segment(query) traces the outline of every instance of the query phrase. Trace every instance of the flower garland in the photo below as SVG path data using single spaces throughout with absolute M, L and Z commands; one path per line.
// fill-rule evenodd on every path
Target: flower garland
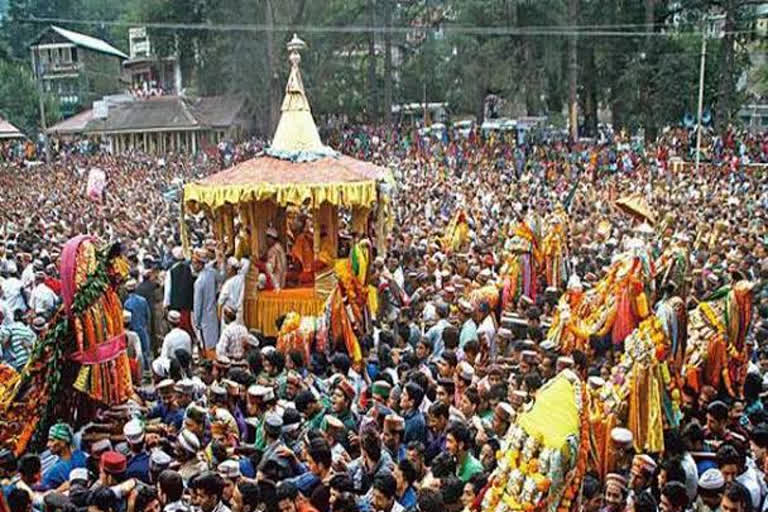
M 30 441 L 34 447 L 42 447 L 46 440 L 47 430 L 53 419 L 56 407 L 60 405 L 60 401 L 50 399 L 58 396 L 62 390 L 62 375 L 66 354 L 72 352 L 75 336 L 63 304 L 55 313 L 49 323 L 50 327 L 43 339 L 35 344 L 27 364 L 21 373 L 17 385 L 10 389 L 5 396 L 0 397 L 0 411 L 7 424 L 2 427 L 3 434 L 0 438 L 0 444 L 7 445 L 17 453 L 22 453 Z M 76 292 L 73 301 L 71 311 L 72 316 L 79 316 L 89 309 L 108 288 L 110 284 L 109 273 L 107 269 L 110 257 L 110 250 L 98 251 L 96 266 Z M 118 275 L 123 265 L 114 259 L 113 264 Z

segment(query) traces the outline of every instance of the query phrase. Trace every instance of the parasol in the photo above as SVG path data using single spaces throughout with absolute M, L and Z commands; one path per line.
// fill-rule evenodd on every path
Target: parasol
M 647 202 L 640 195 L 634 195 L 630 196 L 627 196 L 617 199 L 614 204 L 621 210 L 629 215 L 642 221 L 646 221 L 651 225 L 655 225 L 655 217 L 651 212 Z

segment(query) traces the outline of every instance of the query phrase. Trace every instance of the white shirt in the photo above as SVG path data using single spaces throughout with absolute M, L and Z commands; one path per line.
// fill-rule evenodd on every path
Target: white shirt
M 737 481 L 746 487 L 750 494 L 753 505 L 753 510 L 756 510 L 760 508 L 761 499 L 762 499 L 760 486 L 758 482 L 758 478 L 755 469 L 751 467 L 747 467 L 746 471 L 740 475 L 736 477 L 736 481 Z
M 30 295 L 30 308 L 37 314 L 51 312 L 55 307 L 59 297 L 46 284 L 41 282 L 35 286 Z
M 163 340 L 160 356 L 168 358 L 168 359 L 175 358 L 175 351 L 181 349 L 187 351 L 191 356 L 192 352 L 192 344 L 190 335 L 185 331 L 177 327 L 166 334 Z
M 218 303 L 222 308 L 228 306 L 236 312 L 239 320 L 242 316 L 242 306 L 245 284 L 245 275 L 239 273 L 225 281 L 221 288 Z
M 11 311 L 12 312 L 16 310 L 26 311 L 27 307 L 22 294 L 23 286 L 22 281 L 14 277 L 9 277 L 3 283 L 3 296 L 4 294 L 6 304 Z
M 22 273 L 21 277 L 21 281 L 25 289 L 30 293 L 34 286 L 35 276 L 35 271 L 32 262 L 25 267 Z

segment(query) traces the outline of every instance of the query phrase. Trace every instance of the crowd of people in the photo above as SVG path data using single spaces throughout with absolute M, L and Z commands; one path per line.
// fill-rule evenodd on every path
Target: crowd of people
M 398 187 L 394 203 L 396 220 L 385 254 L 374 257 L 370 277 L 379 305 L 369 331 L 361 337 L 361 361 L 342 351 L 312 352 L 276 350 L 276 340 L 243 324 L 243 291 L 248 264 L 213 240 L 210 223 L 202 214 L 188 219 L 193 258 L 185 260 L 179 229 L 179 188 L 183 183 L 210 174 L 233 159 L 64 153 L 48 164 L 26 167 L 0 166 L 0 343 L 3 363 L 20 371 L 60 301 L 59 259 L 62 245 L 72 236 L 86 232 L 106 241 L 120 240 L 133 269 L 121 292 L 130 356 L 135 362 L 135 395 L 129 404 L 50 427 L 43 453 L 0 451 L 1 511 L 176 512 L 401 512 L 485 511 L 481 507 L 510 424 L 536 400 L 537 391 L 562 368 L 569 367 L 581 377 L 609 376 L 615 349 L 600 339 L 591 340 L 591 350 L 563 356 L 545 342 L 548 321 L 565 286 L 594 286 L 634 234 L 635 221 L 614 207 L 615 198 L 634 193 L 646 199 L 658 222 L 647 244 L 658 257 L 673 238 L 687 243 L 686 286 L 662 291 L 679 294 L 690 308 L 717 288 L 743 278 L 754 282 L 755 308 L 748 337 L 754 349 L 744 387 L 731 396 L 723 388 L 684 389 L 680 429 L 667 429 L 663 453 L 634 453 L 629 430 L 615 430 L 624 456 L 604 479 L 589 471 L 574 506 L 584 512 L 757 512 L 768 508 L 768 412 L 763 405 L 768 387 L 768 174 L 762 169 L 724 163 L 715 171 L 674 173 L 666 160 L 676 152 L 666 140 L 644 153 L 627 146 L 553 143 L 516 147 L 510 140 L 476 133 L 430 141 L 395 131 L 364 128 L 342 129 L 326 139 L 341 151 L 391 167 Z M 568 211 L 565 274 L 554 286 L 536 269 L 525 294 L 496 310 L 467 300 L 469 291 L 497 282 L 514 227 L 521 219 L 538 218 L 543 222 L 563 204 Z M 102 168 L 107 180 L 104 192 L 96 201 L 86 193 L 88 170 Z M 446 235 L 458 211 L 469 227 L 459 247 L 447 248 Z M 766 161 L 768 134 L 751 140 L 752 161 Z M 519 330 L 500 325 L 502 313 L 524 320 Z M 289 261 L 293 243 L 273 237 Z M 735 139 L 724 136 L 724 151 L 739 154 Z

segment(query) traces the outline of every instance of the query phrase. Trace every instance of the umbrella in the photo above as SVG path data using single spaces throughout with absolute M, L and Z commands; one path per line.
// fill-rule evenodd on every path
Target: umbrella
M 651 212 L 646 201 L 640 196 L 634 195 L 620 198 L 615 201 L 615 204 L 618 208 L 631 216 L 647 222 L 651 225 L 655 225 L 655 217 Z

